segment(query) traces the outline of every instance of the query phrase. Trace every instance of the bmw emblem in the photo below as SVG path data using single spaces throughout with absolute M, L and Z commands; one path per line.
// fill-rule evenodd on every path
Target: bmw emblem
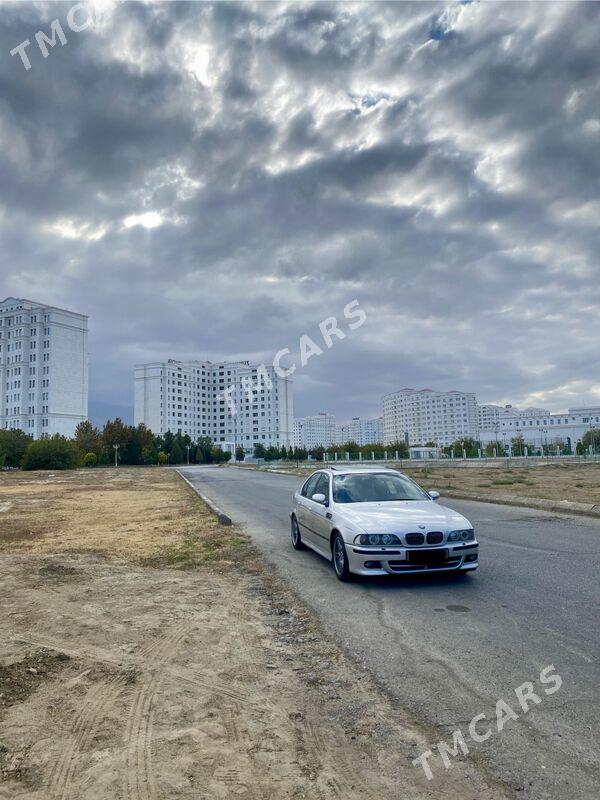
M 421 524 L 421 525 L 417 526 L 422 530 L 425 530 L 426 526 Z

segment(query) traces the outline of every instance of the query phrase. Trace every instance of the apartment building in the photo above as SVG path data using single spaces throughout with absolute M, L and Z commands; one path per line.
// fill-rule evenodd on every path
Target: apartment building
M 391 444 L 396 441 L 403 441 L 410 445 L 424 445 L 432 441 L 436 446 L 445 446 L 464 437 L 478 437 L 478 419 L 475 393 L 455 391 L 440 392 L 425 388 L 420 390 L 406 388 L 383 397 L 383 444 Z
M 484 445 L 497 441 L 507 446 L 514 437 L 521 437 L 528 444 L 538 447 L 560 443 L 567 445 L 573 450 L 588 430 L 600 428 L 600 406 L 571 408 L 566 413 L 551 413 L 547 410 L 534 408 L 519 409 L 508 405 L 490 427 L 480 429 L 480 439 Z M 600 452 L 600 440 L 594 449 Z
M 10 297 L 0 302 L 0 428 L 21 429 L 36 438 L 57 434 L 72 437 L 78 424 L 88 417 L 88 318 L 83 314 L 24 299 Z
M 328 447 L 337 442 L 338 430 L 336 416 L 325 412 L 321 412 L 315 415 L 308 416 L 294 420 L 294 440 L 295 446 L 309 450 L 319 446 Z
M 251 454 L 258 443 L 268 447 L 291 446 L 293 439 L 293 414 L 292 383 L 290 378 L 280 378 L 272 367 L 260 367 L 247 361 L 214 363 L 209 361 L 169 361 L 135 365 L 134 370 L 134 420 L 136 425 L 143 423 L 156 434 L 163 435 L 168 431 L 186 433 L 194 440 L 207 435 L 217 444 L 231 443 Z
M 510 404 L 502 406 L 491 404 L 483 404 L 477 406 L 478 426 L 478 430 L 491 430 L 500 425 L 501 420 L 516 416 L 520 418 L 530 418 L 546 416 L 550 414 L 549 410 L 541 408 L 531 407 L 520 409 Z
M 351 441 L 356 443 L 360 446 L 372 444 L 383 444 L 383 425 L 382 418 L 364 418 L 356 417 L 346 424 L 339 425 L 337 429 L 337 439 L 338 443 L 343 444 Z

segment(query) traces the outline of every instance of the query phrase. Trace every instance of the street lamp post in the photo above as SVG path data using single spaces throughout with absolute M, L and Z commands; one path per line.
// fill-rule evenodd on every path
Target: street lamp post
M 187 458 L 187 464 L 189 467 L 190 461 L 190 452 L 191 446 L 189 443 L 187 446 L 186 444 Z
M 120 447 L 120 444 L 116 443 L 113 446 L 115 453 L 115 459 L 114 466 L 117 467 L 118 465 L 118 451 Z

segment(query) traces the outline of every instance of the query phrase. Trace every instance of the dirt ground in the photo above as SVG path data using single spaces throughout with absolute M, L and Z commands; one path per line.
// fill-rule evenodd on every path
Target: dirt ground
M 222 800 L 229 799 L 385 800 L 395 798 L 505 798 L 504 790 L 487 782 L 469 760 L 460 761 L 430 784 L 411 761 L 442 735 L 426 729 L 390 703 L 361 670 L 349 662 L 287 588 L 265 569 L 243 535 L 233 527 L 221 527 L 173 470 L 124 470 L 57 473 L 3 474 L 0 479 L 0 729 L 0 797 L 39 800 Z
M 513 460 L 509 469 L 506 459 L 502 459 L 484 466 L 459 466 L 433 465 L 429 467 L 410 468 L 404 463 L 400 466 L 390 462 L 389 466 L 399 468 L 426 489 L 435 489 L 442 492 L 446 489 L 460 490 L 493 496 L 516 495 L 526 498 L 540 498 L 554 500 L 566 500 L 585 503 L 600 503 L 600 464 L 536 463 L 525 467 L 521 461 L 517 465 Z M 290 468 L 291 474 L 308 475 L 321 465 L 316 463 L 310 467 Z

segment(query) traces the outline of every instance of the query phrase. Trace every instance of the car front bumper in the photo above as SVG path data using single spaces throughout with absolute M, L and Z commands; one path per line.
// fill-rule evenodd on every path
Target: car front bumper
M 479 566 L 478 557 L 478 543 L 475 541 L 461 544 L 446 543 L 435 547 L 389 547 L 385 548 L 360 546 L 346 543 L 350 571 L 355 574 L 366 576 L 393 574 L 417 574 L 439 572 L 466 572 L 475 570 Z M 416 557 L 423 560 L 423 563 L 414 563 L 412 553 L 420 553 Z M 431 554 L 430 558 L 425 554 Z

